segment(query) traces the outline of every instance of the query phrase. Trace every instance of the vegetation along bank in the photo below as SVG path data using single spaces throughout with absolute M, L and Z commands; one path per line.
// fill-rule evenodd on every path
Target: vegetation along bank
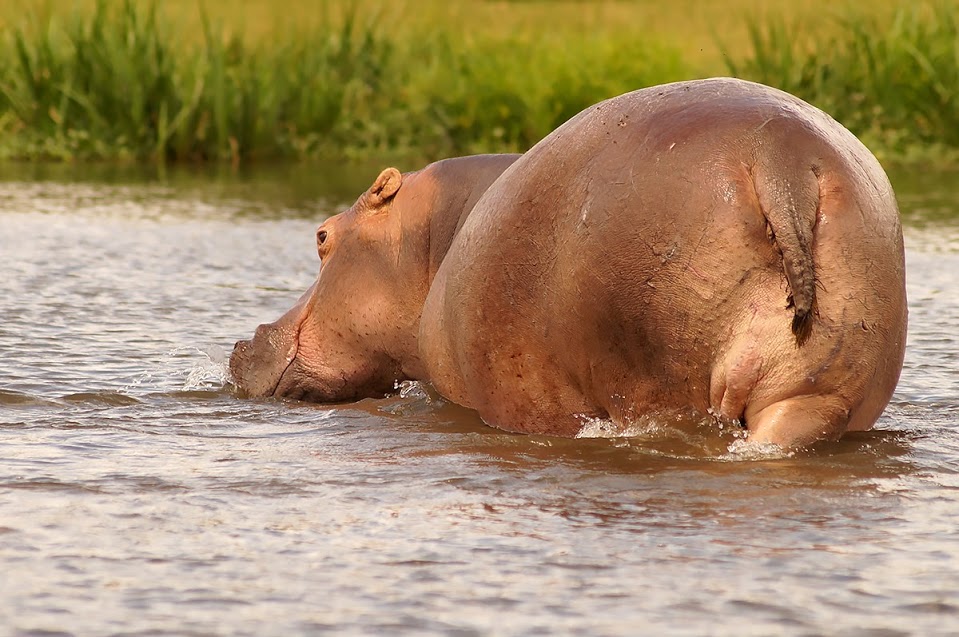
M 0 14 L 0 158 L 177 161 L 287 159 L 325 157 L 415 156 L 427 159 L 472 153 L 525 150 L 577 111 L 604 98 L 652 84 L 713 75 L 735 75 L 785 89 L 828 111 L 858 135 L 883 159 L 944 161 L 959 157 L 959 9 L 955 2 L 914 4 L 878 0 L 865 9 L 839 2 L 827 14 L 813 2 L 784 3 L 780 9 L 757 0 L 650 3 L 513 2 L 405 3 L 290 0 L 280 12 L 264 0 L 198 4 L 181 0 L 153 3 L 144 0 L 28 3 L 14 0 Z

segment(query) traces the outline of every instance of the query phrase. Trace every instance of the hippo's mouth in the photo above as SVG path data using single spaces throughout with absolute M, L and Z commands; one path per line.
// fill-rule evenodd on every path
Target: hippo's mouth
M 230 357 L 229 366 L 233 382 L 243 396 L 251 398 L 266 398 L 276 396 L 284 379 L 288 374 L 296 359 L 299 347 L 299 325 L 295 326 L 295 330 L 279 328 L 274 325 L 260 325 L 252 339 L 237 342 Z
M 277 392 L 285 377 L 295 362 L 299 346 L 299 339 L 294 339 L 292 350 L 292 352 L 289 356 L 289 360 L 281 372 L 275 384 L 270 393 L 270 396 L 276 396 Z
M 285 378 L 296 361 L 296 357 L 299 349 L 299 337 L 293 339 L 291 349 L 287 356 L 287 361 L 280 372 L 278 377 L 269 394 L 270 397 L 276 397 L 277 393 Z
M 290 374 L 299 353 L 302 327 L 310 314 L 310 303 L 313 298 L 317 282 L 304 292 L 293 306 L 275 322 L 262 324 L 256 328 L 252 339 L 237 342 L 231 355 L 229 367 L 234 383 L 243 395 L 252 398 L 264 398 L 276 396 L 282 389 L 283 380 Z

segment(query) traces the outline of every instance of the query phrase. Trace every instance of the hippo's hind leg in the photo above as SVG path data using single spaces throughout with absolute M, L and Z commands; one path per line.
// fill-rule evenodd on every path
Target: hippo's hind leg
M 759 443 L 772 443 L 785 448 L 799 448 L 823 439 L 838 439 L 847 429 L 850 413 L 845 400 L 838 393 L 815 393 L 815 387 L 805 386 L 810 393 L 781 394 L 777 397 L 756 396 L 755 392 L 763 374 L 763 356 L 757 343 L 762 339 L 749 337 L 733 348 L 715 369 L 711 381 L 710 400 L 713 413 L 726 420 L 741 422 L 747 428 L 749 441 Z
M 745 424 L 748 430 L 748 441 L 756 443 L 772 443 L 785 448 L 800 448 L 821 440 L 837 440 L 846 430 L 849 420 L 850 411 L 838 396 L 822 395 L 807 395 L 794 397 L 778 401 L 752 413 L 747 409 Z

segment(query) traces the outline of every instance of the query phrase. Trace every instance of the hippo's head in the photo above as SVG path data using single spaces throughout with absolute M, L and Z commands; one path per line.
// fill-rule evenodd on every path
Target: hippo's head
M 396 381 L 410 376 L 406 367 L 416 362 L 416 331 L 423 300 L 428 290 L 427 271 L 410 264 L 416 243 L 428 243 L 428 237 L 412 217 L 419 204 L 416 188 L 402 188 L 405 178 L 396 168 L 387 168 L 349 210 L 326 220 L 315 233 L 321 266 L 317 280 L 288 312 L 275 322 L 258 327 L 253 340 L 237 342 L 229 366 L 236 384 L 248 397 L 285 397 L 322 402 L 346 401 L 384 393 L 392 389 Z M 417 173 L 406 177 L 415 182 Z

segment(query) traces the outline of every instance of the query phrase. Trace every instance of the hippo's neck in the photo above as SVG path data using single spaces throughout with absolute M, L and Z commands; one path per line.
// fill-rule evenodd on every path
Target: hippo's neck
M 480 155 L 445 160 L 431 165 L 431 175 L 436 181 L 437 192 L 435 201 L 429 212 L 429 282 L 431 282 L 462 226 L 480 198 L 503 172 L 522 155 L 516 154 Z
M 453 242 L 474 207 L 470 205 L 462 207 L 447 207 L 437 210 L 430 221 L 429 238 L 429 248 L 427 273 L 427 285 L 430 286 L 436 274 L 447 254 Z
M 429 180 L 433 194 L 431 203 L 421 211 L 422 216 L 411 224 L 404 223 L 410 241 L 419 244 L 422 262 L 415 269 L 423 273 L 421 307 L 426 299 L 436 274 L 464 223 L 481 197 L 504 171 L 522 155 L 516 154 L 480 155 L 444 160 L 431 165 L 419 173 L 419 178 Z M 429 380 L 420 349 L 417 345 L 415 354 L 408 357 L 403 363 L 403 372 L 412 380 Z M 412 233 L 412 226 L 419 226 Z

